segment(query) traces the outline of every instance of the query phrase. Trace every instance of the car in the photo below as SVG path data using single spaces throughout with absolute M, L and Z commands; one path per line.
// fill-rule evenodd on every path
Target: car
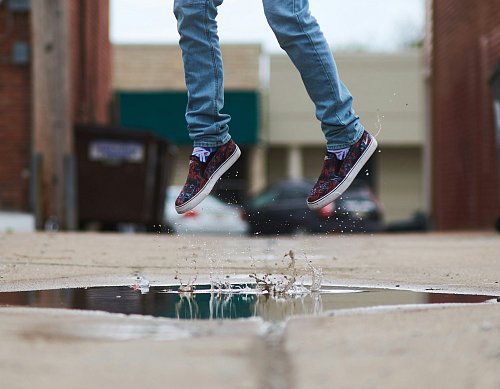
M 244 218 L 243 209 L 239 206 L 227 204 L 222 201 L 213 195 L 208 196 L 194 209 L 183 214 L 178 214 L 175 209 L 175 200 L 183 187 L 177 186 L 172 186 L 167 188 L 166 201 L 164 213 L 164 224 L 170 232 L 181 234 L 185 233 L 216 234 L 232 234 L 239 235 L 246 234 L 249 230 L 249 226 Z
M 287 180 L 278 182 L 249 200 L 246 205 L 246 217 L 250 226 L 250 233 L 255 234 L 282 234 L 311 232 L 316 233 L 341 232 L 375 232 L 382 231 L 384 227 L 382 206 L 373 193 L 368 184 L 355 181 L 347 191 L 334 202 L 318 210 L 310 210 L 305 200 L 314 184 L 313 180 Z
M 31 232 L 35 231 L 35 219 L 34 215 L 30 214 L 13 212 L 6 212 L 0 211 L 0 233 L 5 232 Z

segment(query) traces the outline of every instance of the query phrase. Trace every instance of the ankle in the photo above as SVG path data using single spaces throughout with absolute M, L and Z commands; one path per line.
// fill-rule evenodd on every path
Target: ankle
M 347 148 L 335 149 L 327 148 L 328 153 L 331 153 L 335 155 L 338 160 L 344 160 L 347 155 L 349 151 L 350 147 L 345 147 Z

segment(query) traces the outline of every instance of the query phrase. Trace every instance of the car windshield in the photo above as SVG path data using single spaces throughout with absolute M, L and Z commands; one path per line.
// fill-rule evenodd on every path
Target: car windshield
M 255 208 L 260 208 L 268 206 L 273 203 L 284 200 L 290 200 L 306 198 L 309 192 L 310 188 L 308 184 L 301 185 L 296 183 L 286 183 L 284 184 L 275 186 L 270 188 L 252 199 L 250 205 Z

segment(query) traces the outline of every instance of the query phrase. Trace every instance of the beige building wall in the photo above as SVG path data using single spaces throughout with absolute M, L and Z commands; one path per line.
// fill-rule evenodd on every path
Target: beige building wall
M 354 107 L 366 128 L 375 133 L 381 145 L 422 145 L 424 141 L 425 118 L 424 77 L 420 50 L 394 54 L 337 54 L 335 57 L 341 78 L 354 96 Z M 314 112 L 314 107 L 307 94 L 299 75 L 286 55 L 272 55 L 270 61 L 269 122 L 270 130 L 266 139 L 271 144 L 324 145 L 324 139 Z
M 378 194 L 384 206 L 386 213 L 386 221 L 389 222 L 407 218 L 416 212 L 424 210 L 424 191 L 423 184 L 424 180 L 423 173 L 423 150 L 419 147 L 409 147 L 383 147 L 377 156 L 378 172 L 377 178 L 378 184 Z
M 185 86 L 181 51 L 177 45 L 113 45 L 113 72 L 112 85 L 114 90 L 132 90 L 137 91 L 146 90 L 150 91 L 157 90 L 185 90 Z M 260 69 L 261 45 L 223 45 L 221 49 L 225 68 L 225 89 L 242 90 L 251 90 L 260 89 Z

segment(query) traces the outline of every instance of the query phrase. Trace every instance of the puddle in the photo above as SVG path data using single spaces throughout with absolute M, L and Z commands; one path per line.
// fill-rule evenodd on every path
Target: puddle
M 45 290 L 0 293 L 0 306 L 21 306 L 105 311 L 114 313 L 133 314 L 182 319 L 233 319 L 259 317 L 266 321 L 275 322 L 297 315 L 319 315 L 332 310 L 394 305 L 446 303 L 479 303 L 494 299 L 496 301 L 498 296 L 451 294 L 432 292 L 417 292 L 402 290 L 345 288 L 330 286 L 322 286 L 317 292 L 278 294 L 271 294 L 253 284 L 227 284 L 225 288 L 213 290 L 210 285 L 196 285 L 192 292 L 179 293 L 178 286 L 164 287 L 156 286 L 144 288 L 124 286 Z

